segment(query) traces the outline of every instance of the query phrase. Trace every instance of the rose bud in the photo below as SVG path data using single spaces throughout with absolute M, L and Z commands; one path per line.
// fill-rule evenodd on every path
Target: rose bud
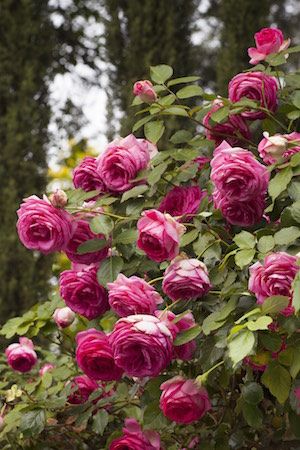
M 161 450 L 160 437 L 158 433 L 151 430 L 147 430 L 143 431 L 138 423 L 135 419 L 131 418 L 132 419 L 125 419 L 125 426 L 123 429 L 123 435 L 120 437 L 112 441 L 110 445 L 109 450 Z
M 50 363 L 47 363 L 45 364 L 40 368 L 39 373 L 40 376 L 43 376 L 46 372 L 51 371 L 56 367 L 54 365 Z
M 160 407 L 164 415 L 169 419 L 176 422 L 176 423 L 189 424 L 202 418 L 207 411 L 211 409 L 211 406 L 208 394 L 205 388 L 200 386 L 193 380 L 189 379 L 187 380 L 182 377 L 178 376 L 163 383 L 161 386 L 162 393 L 160 399 Z
M 67 205 L 68 199 L 67 195 L 64 191 L 60 189 L 56 189 L 56 191 L 51 194 L 50 193 L 49 199 L 52 205 L 57 208 L 62 208 Z
M 248 54 L 250 58 L 250 63 L 255 65 L 267 58 L 267 56 L 273 53 L 277 53 L 288 48 L 290 44 L 290 39 L 284 40 L 283 34 L 281 30 L 277 28 L 263 28 L 258 32 L 254 35 L 256 47 L 248 48 Z
M 74 322 L 75 318 L 76 317 L 74 312 L 68 307 L 65 307 L 61 308 L 57 308 L 54 312 L 53 316 L 52 317 L 56 323 L 59 328 L 65 328 L 69 326 Z
M 276 163 L 282 159 L 287 160 L 294 154 L 300 152 L 300 133 L 294 132 L 289 134 L 279 135 L 281 134 L 276 134 L 270 137 L 268 131 L 263 133 L 264 138 L 260 142 L 258 146 L 258 151 L 261 157 L 266 164 L 270 165 Z
M 8 346 L 5 352 L 7 359 L 8 364 L 13 368 L 11 369 L 24 373 L 30 371 L 37 361 L 37 356 L 35 350 L 34 352 L 34 347 L 33 342 L 29 339 L 25 337 L 19 338 L 19 343 L 14 343 Z
M 148 103 L 152 103 L 156 101 L 157 99 L 157 95 L 154 89 L 153 88 L 153 84 L 148 80 L 140 80 L 142 81 L 137 81 L 134 85 L 133 89 L 133 93 L 134 95 L 139 97 L 143 102 Z

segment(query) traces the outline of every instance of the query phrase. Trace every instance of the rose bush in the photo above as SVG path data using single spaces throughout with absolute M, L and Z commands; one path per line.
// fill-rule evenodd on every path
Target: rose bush
M 300 436 L 300 270 L 300 132 L 300 72 L 286 73 L 284 67 L 288 54 L 291 59 L 300 49 L 292 46 L 279 29 L 260 30 L 255 36 L 255 46 L 249 49 L 251 68 L 233 77 L 228 86 L 228 98 L 204 92 L 195 76 L 178 78 L 169 65 L 150 67 L 150 79 L 135 82 L 133 106 L 145 102 L 132 131 L 145 139 L 138 138 L 133 134 L 115 140 L 100 151 L 97 158 L 85 157 L 73 173 L 74 189 L 65 192 L 58 190 L 41 199 L 33 195 L 23 201 L 18 212 L 17 231 L 24 246 L 35 253 L 65 252 L 70 262 L 56 282 L 52 278 L 53 292 L 50 299 L 37 304 L 22 316 L 8 320 L 0 332 L 8 341 L 0 363 L 1 381 L 0 444 L 4 450 L 122 449 L 177 450 L 192 448 L 223 450 L 281 448 L 298 448 Z M 183 119 L 183 128 L 170 135 L 168 145 L 159 143 L 172 115 Z

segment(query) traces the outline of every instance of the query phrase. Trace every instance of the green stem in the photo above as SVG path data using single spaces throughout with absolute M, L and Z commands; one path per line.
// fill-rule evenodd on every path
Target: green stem
M 153 284 L 158 281 L 163 280 L 164 277 L 158 277 L 156 278 L 155 278 L 149 281 L 148 284 L 152 285 Z
M 201 384 L 205 383 L 209 374 L 214 370 L 220 366 L 224 364 L 224 360 L 223 360 L 214 365 L 214 366 L 204 373 L 198 376 L 197 376 L 195 381 L 200 384 Z

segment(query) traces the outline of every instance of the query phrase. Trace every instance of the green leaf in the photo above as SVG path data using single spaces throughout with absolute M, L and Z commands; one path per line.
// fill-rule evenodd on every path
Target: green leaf
M 263 420 L 263 416 L 262 413 L 258 407 L 258 406 L 247 402 L 243 402 L 242 409 L 243 415 L 248 425 L 252 428 L 256 429 L 261 428 Z
M 227 303 L 217 311 L 214 312 L 207 317 L 205 319 L 203 322 L 202 327 L 203 325 L 203 331 L 205 335 L 209 335 L 211 331 L 213 331 L 221 327 L 226 319 L 230 314 L 231 312 L 235 310 L 237 301 L 235 298 L 231 298 Z
M 117 244 L 131 244 L 135 242 L 136 242 L 138 235 L 138 231 L 135 229 L 130 229 L 128 230 L 123 231 L 114 239 L 114 243 Z
M 41 409 L 34 409 L 36 410 L 29 411 L 22 414 L 21 418 L 20 429 L 24 434 L 26 436 L 32 436 L 40 434 L 43 430 L 45 426 L 45 411 Z
M 198 237 L 199 231 L 200 230 L 194 229 L 193 230 L 186 233 L 181 237 L 180 242 L 180 247 L 184 247 L 191 243 L 192 242 Z
M 295 309 L 296 314 L 300 309 L 300 273 L 298 270 L 298 272 L 296 275 L 292 285 L 293 290 L 293 294 L 292 305 Z
M 261 378 L 262 383 L 267 387 L 273 396 L 277 398 L 278 402 L 282 404 L 288 399 L 291 386 L 291 377 L 287 369 L 282 366 L 276 361 L 271 361 L 268 365 L 267 369 L 266 369 Z
M 98 281 L 102 286 L 106 287 L 107 283 L 115 281 L 115 280 L 122 269 L 124 264 L 122 258 L 119 256 L 112 256 L 102 262 L 100 267 L 97 273 L 97 277 Z
M 148 186 L 146 185 L 138 185 L 127 191 L 123 193 L 121 200 L 121 204 L 122 203 L 131 198 L 135 198 L 144 193 L 148 190 Z
M 239 334 L 235 335 L 230 341 L 228 345 L 229 355 L 232 361 L 234 366 L 252 352 L 255 344 L 255 336 L 251 331 L 247 330 L 242 330 Z
M 264 397 L 263 390 L 260 384 L 259 384 L 255 382 L 248 382 L 242 387 L 241 391 L 243 399 L 248 403 L 254 405 L 256 405 L 262 401 Z
M 298 227 L 292 226 L 291 227 L 283 228 L 279 231 L 274 234 L 274 238 L 276 245 L 287 245 L 292 243 L 297 239 L 300 237 L 300 230 Z
M 264 330 L 268 330 L 268 326 L 273 322 L 273 319 L 271 317 L 267 316 L 262 316 L 255 320 L 248 321 L 246 325 L 249 330 L 251 331 Z
M 257 246 L 258 250 L 262 253 L 267 253 L 273 249 L 275 245 L 275 242 L 273 236 L 262 236 L 259 240 Z
M 109 416 L 106 410 L 105 409 L 101 409 L 93 416 L 93 420 L 92 429 L 95 433 L 100 435 L 102 436 L 106 427 L 108 424 Z
M 103 239 L 104 240 L 96 238 L 94 239 L 93 239 L 86 241 L 78 246 L 77 251 L 78 254 L 83 254 L 95 252 L 100 250 L 106 247 L 107 245 L 107 241 Z
M 211 114 L 211 118 L 214 122 L 219 123 L 220 123 L 226 119 L 228 119 L 227 118 L 229 114 L 229 107 L 227 106 L 226 106 L 219 108 L 219 109 Z
M 285 191 L 293 176 L 293 173 L 291 167 L 287 166 L 287 167 L 279 171 L 270 181 L 268 190 L 271 197 L 273 201 L 284 191 Z
M 167 162 L 163 162 L 157 166 L 152 170 L 151 171 L 148 177 L 148 182 L 150 186 L 152 186 L 158 182 L 161 178 L 161 177 L 166 170 L 168 166 L 168 164 Z
M 286 59 L 283 52 L 282 54 L 280 51 L 280 53 L 272 54 L 268 55 L 266 59 L 267 62 L 272 66 L 278 66 L 286 63 Z
M 188 115 L 187 111 L 183 108 L 179 106 L 171 106 L 167 108 L 162 112 L 162 114 L 175 115 L 179 116 L 188 117 Z
M 134 125 L 132 129 L 132 132 L 134 132 L 136 131 L 148 122 L 152 120 L 153 117 L 151 116 L 147 116 L 137 121 Z
M 253 249 L 255 246 L 256 240 L 255 236 L 250 233 L 246 231 L 243 231 L 236 235 L 235 236 L 233 240 L 239 248 L 244 249 Z
M 103 234 L 108 238 L 110 234 L 114 227 L 114 222 L 109 216 L 103 215 L 98 215 L 92 219 L 90 225 L 90 229 L 96 234 Z
M 295 201 L 289 208 L 289 210 L 293 218 L 296 222 L 300 224 L 300 201 Z
M 170 139 L 170 141 L 174 144 L 178 144 L 185 143 L 192 139 L 192 135 L 189 131 L 185 130 L 180 130 L 175 133 L 174 133 Z
M 156 144 L 163 134 L 165 129 L 164 122 L 161 120 L 156 120 L 158 121 L 153 121 L 145 124 L 144 129 L 145 137 L 150 141 L 155 144 Z
M 250 263 L 253 259 L 255 255 L 255 250 L 253 249 L 243 249 L 235 254 L 235 261 L 238 267 L 242 268 L 241 269 Z
M 178 84 L 180 84 L 192 82 L 196 81 L 200 79 L 200 77 L 196 76 L 189 76 L 185 77 L 182 77 L 170 80 L 167 84 L 168 87 Z
M 300 163 L 300 153 L 299 152 L 295 154 L 291 157 L 291 158 L 289 163 L 291 167 L 297 167 Z
M 200 325 L 196 325 L 192 327 L 177 334 L 174 344 L 175 346 L 179 346 L 187 343 L 191 341 L 197 337 L 201 332 L 202 329 L 201 329 Z
M 288 189 L 288 193 L 291 198 L 295 201 L 299 201 L 300 199 L 300 182 L 298 181 L 292 181 L 289 186 Z
M 189 85 L 191 86 L 186 86 L 179 90 L 178 90 L 176 94 L 178 98 L 183 99 L 198 96 L 202 96 L 203 94 L 203 90 L 200 86 L 196 85 Z
M 274 352 L 278 352 L 280 349 L 282 345 L 282 341 L 280 336 L 274 333 L 262 333 L 258 336 L 263 346 L 264 347 L 268 350 Z
M 151 78 L 155 83 L 162 84 L 167 80 L 173 75 L 173 70 L 171 66 L 165 65 L 158 65 L 156 66 L 150 66 L 150 74 Z
M 300 90 L 296 90 L 294 93 L 292 100 L 293 105 L 297 107 L 299 110 L 300 108 Z
M 263 304 L 261 306 L 262 312 L 265 314 L 275 314 L 279 312 L 288 306 L 289 302 L 289 298 L 285 296 L 273 296 L 266 299 L 265 299 Z

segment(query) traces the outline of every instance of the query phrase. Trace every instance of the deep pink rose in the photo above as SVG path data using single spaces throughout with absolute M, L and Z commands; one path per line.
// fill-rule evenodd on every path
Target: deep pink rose
M 250 291 L 254 293 L 257 299 L 257 304 L 262 304 L 266 298 L 278 295 L 286 296 L 291 298 L 292 294 L 292 283 L 299 269 L 297 262 L 297 257 L 288 254 L 284 252 L 276 252 L 266 256 L 263 263 L 257 262 L 250 267 L 250 275 L 248 287 Z M 280 312 L 284 315 L 290 315 L 293 311 L 290 299 L 290 305 Z
M 215 208 L 220 210 L 223 216 L 229 224 L 233 225 L 237 225 L 243 227 L 250 227 L 255 225 L 260 222 L 263 218 L 264 210 L 266 206 L 265 196 L 259 196 L 246 201 L 242 202 L 238 200 L 232 200 L 221 194 L 221 192 L 216 189 L 213 195 L 214 205 Z
M 284 37 L 282 31 L 276 28 L 263 28 L 258 32 L 254 35 L 256 47 L 252 47 L 248 49 L 248 54 L 250 58 L 250 64 L 257 64 L 261 61 L 265 60 L 268 55 L 273 53 L 277 53 L 288 48 L 290 44 L 290 39 L 284 41 Z
M 140 171 L 148 167 L 150 160 L 149 142 L 144 139 L 137 139 L 132 134 L 123 139 L 118 139 L 110 143 L 104 152 L 97 158 L 97 170 L 108 190 L 115 193 L 121 193 L 130 189 L 140 183 L 134 181 Z
M 242 116 L 235 114 L 229 115 L 225 122 L 221 123 L 216 123 L 211 118 L 212 114 L 224 106 L 222 101 L 218 99 L 213 101 L 211 110 L 204 116 L 203 120 L 203 124 L 205 128 L 205 134 L 207 139 L 214 141 L 216 145 L 220 145 L 224 139 L 232 146 L 238 145 L 242 143 L 244 138 L 248 140 L 251 139 L 251 133 L 247 123 Z
M 171 333 L 166 324 L 159 320 L 158 318 L 151 315 L 143 315 L 139 314 L 130 316 L 118 320 L 109 338 L 112 347 L 115 363 L 125 371 L 127 375 L 139 377 L 150 376 L 156 376 L 167 367 L 172 358 L 173 346 L 173 338 Z
M 86 375 L 95 380 L 109 381 L 118 380 L 122 377 L 123 370 L 116 366 L 108 336 L 102 332 L 92 328 L 85 331 L 79 332 L 76 336 L 76 341 L 77 345 L 76 352 L 76 360 L 78 365 Z
M 41 199 L 34 195 L 25 199 L 17 212 L 18 218 L 17 225 L 17 229 L 19 237 L 24 246 L 31 250 L 38 250 L 45 254 L 65 249 L 74 232 L 74 220 L 66 211 L 54 207 L 47 198 Z
M 157 262 L 161 262 L 165 260 L 171 260 L 179 254 L 179 243 L 181 235 L 185 232 L 185 227 L 168 214 L 164 214 L 159 211 L 153 209 L 142 212 L 142 216 L 137 223 L 139 235 L 137 243 L 137 246 L 146 253 L 149 258 Z
M 162 287 L 164 293 L 174 301 L 179 299 L 186 300 L 201 298 L 208 292 L 211 286 L 208 275 L 208 271 L 204 263 L 196 259 L 188 259 L 177 257 L 165 271 Z
M 287 160 L 294 154 L 300 152 L 300 133 L 295 132 L 288 134 L 276 134 L 270 137 L 268 131 L 263 133 L 264 138 L 260 142 L 258 146 L 258 150 L 261 157 L 266 164 L 270 165 L 275 163 L 283 159 Z
M 133 89 L 133 93 L 134 95 L 139 97 L 142 101 L 148 103 L 152 103 L 156 101 L 157 97 L 156 93 L 153 88 L 153 84 L 148 80 L 140 80 L 142 81 L 137 81 L 134 85 Z
M 68 307 L 65 307 L 61 308 L 57 308 L 54 312 L 52 317 L 53 319 L 56 323 L 59 328 L 65 328 L 71 325 L 74 321 L 76 316 L 75 315 L 73 311 Z
M 46 373 L 53 370 L 55 367 L 54 365 L 50 363 L 47 363 L 45 364 L 41 367 L 39 371 L 39 375 L 42 376 Z
M 147 430 L 143 431 L 138 423 L 135 419 L 129 418 L 131 419 L 125 419 L 125 426 L 123 429 L 123 436 L 112 441 L 110 445 L 109 450 L 161 450 L 160 437 L 158 433 L 151 430 Z
M 247 99 L 258 101 L 261 107 L 265 108 L 272 112 L 276 112 L 278 103 L 277 97 L 278 85 L 276 78 L 265 74 L 262 72 L 250 72 L 246 73 L 241 73 L 235 76 L 229 83 L 229 99 L 233 102 L 237 102 L 246 97 Z M 250 120 L 263 119 L 267 115 L 262 111 L 253 110 L 240 113 L 245 118 Z
M 196 214 L 199 208 L 201 201 L 206 194 L 205 192 L 201 191 L 200 186 L 179 186 L 171 189 L 163 199 L 158 207 L 158 211 L 169 214 L 174 217 L 178 217 L 179 222 L 183 222 L 192 220 L 194 215 Z M 178 216 L 184 216 L 183 218 Z
M 201 419 L 207 411 L 211 409 L 211 406 L 208 394 L 205 388 L 197 385 L 197 383 L 190 379 L 187 380 L 182 377 L 178 376 L 163 383 L 161 386 L 162 393 L 160 399 L 160 407 L 164 415 L 169 419 L 178 423 L 188 424 Z
M 89 240 L 97 238 L 101 240 L 105 239 L 104 235 L 100 234 L 96 234 L 92 232 L 90 228 L 89 223 L 85 220 L 80 219 L 76 221 L 77 226 L 76 230 L 68 244 L 65 250 L 67 256 L 72 262 L 84 264 L 88 265 L 90 264 L 99 262 L 107 257 L 108 252 L 108 248 L 107 246 L 97 251 L 81 254 L 77 253 L 79 245 Z
M 91 394 L 93 392 L 99 388 L 97 382 L 91 379 L 85 375 L 75 376 L 71 381 L 71 392 L 68 398 L 68 402 L 72 404 L 81 404 L 86 402 Z
M 67 306 L 77 313 L 78 313 L 90 320 L 97 318 L 109 309 L 107 290 L 97 282 L 97 268 L 93 266 L 88 266 L 80 271 L 72 270 L 67 270 L 61 273 L 60 278 L 60 294 Z
M 105 187 L 100 175 L 97 171 L 97 159 L 90 156 L 88 156 L 83 158 L 79 165 L 74 169 L 73 174 L 73 183 L 75 188 L 80 188 L 87 192 L 95 190 L 99 190 L 99 193 L 106 191 Z
M 225 140 L 215 151 L 214 156 L 211 162 L 211 178 L 216 188 L 226 200 L 248 201 L 265 194 L 268 188 L 269 174 L 267 167 L 258 162 L 250 151 L 237 147 L 232 148 Z
M 156 290 L 144 280 L 136 276 L 132 276 L 128 278 L 120 273 L 115 281 L 107 285 L 109 292 L 109 303 L 111 307 L 120 317 L 124 317 L 135 314 L 152 314 L 157 310 L 157 306 L 164 301 Z
M 29 339 L 25 337 L 19 338 L 19 343 L 14 343 L 9 345 L 5 351 L 5 352 L 9 366 L 14 370 L 22 373 L 29 372 L 36 363 L 37 361 L 37 356 L 35 350 L 34 352 L 34 347 L 33 342 Z
M 199 156 L 192 161 L 197 164 L 198 164 L 198 168 L 200 172 L 205 166 L 207 164 L 210 162 L 210 158 L 205 156 Z

